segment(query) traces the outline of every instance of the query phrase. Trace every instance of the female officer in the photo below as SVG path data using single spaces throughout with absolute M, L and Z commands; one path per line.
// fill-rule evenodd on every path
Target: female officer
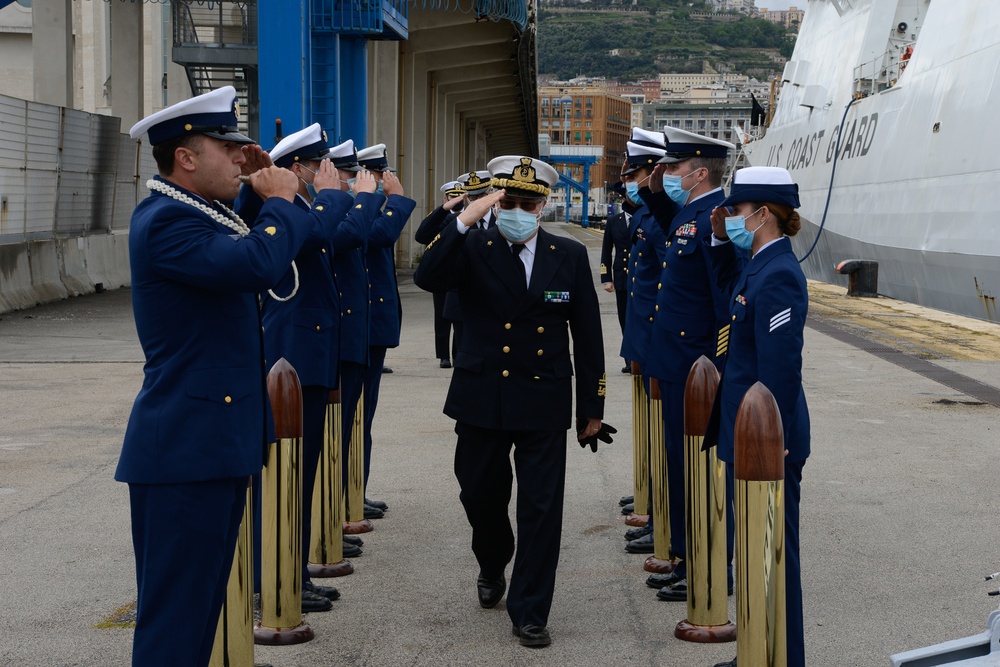
M 758 380 L 771 391 L 779 407 L 786 449 L 784 477 L 785 505 L 787 667 L 801 667 L 805 665 L 799 551 L 799 506 L 802 469 L 810 450 L 809 418 L 801 380 L 803 333 L 808 307 L 806 281 L 788 238 L 797 234 L 802 223 L 794 209 L 799 207 L 798 188 L 785 168 L 749 167 L 736 172 L 731 193 L 712 214 L 713 237 L 709 254 L 717 280 L 730 295 L 731 327 L 727 357 L 718 397 L 718 456 L 732 466 L 734 461 L 733 442 L 736 413 L 744 394 Z M 740 249 L 751 253 L 749 262 L 741 261 Z

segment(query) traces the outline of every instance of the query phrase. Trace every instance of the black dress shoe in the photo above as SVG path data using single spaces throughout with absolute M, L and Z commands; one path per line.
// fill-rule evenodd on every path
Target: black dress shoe
M 519 641 L 522 646 L 537 648 L 548 647 L 551 643 L 551 639 L 548 630 L 543 626 L 526 624 L 522 626 L 512 626 L 512 635 L 519 637 Z
M 353 558 L 358 557 L 363 554 L 363 550 L 359 546 L 349 543 L 345 541 L 342 547 L 342 554 L 344 558 Z
M 441 359 L 440 362 L 440 368 L 447 369 L 452 368 L 452 363 L 447 359 Z
M 624 497 L 620 498 L 619 503 L 619 507 L 623 507 L 629 504 L 634 504 L 634 496 L 629 495 Z
M 631 369 L 629 365 L 625 365 L 621 370 L 622 373 L 631 373 Z
M 378 508 L 365 504 L 363 510 L 363 515 L 365 519 L 378 519 L 383 518 L 384 512 Z
M 309 590 L 302 589 L 302 605 L 301 609 L 302 613 L 329 611 L 332 607 L 332 602 L 328 599 Z
M 621 514 L 626 516 L 630 515 L 634 513 L 634 503 L 628 503 L 630 504 L 623 505 L 621 510 Z
M 687 601 L 688 585 L 685 577 L 677 580 L 661 588 L 656 595 L 657 599 L 664 601 Z M 728 586 L 727 594 L 732 596 L 733 592 L 732 585 Z
M 359 547 L 363 546 L 364 542 L 360 536 L 354 535 L 344 535 L 342 540 L 346 543 Z
M 381 372 L 384 374 L 391 374 L 394 372 L 392 368 L 387 366 L 384 366 Z
M 378 509 L 384 512 L 388 510 L 388 506 L 385 502 L 377 500 L 373 500 L 368 498 L 364 498 L 364 504 Z
M 484 608 L 489 609 L 494 607 L 499 603 L 503 596 L 506 589 L 506 582 L 505 578 L 502 574 L 499 579 L 491 579 L 486 577 L 480 572 L 477 581 L 477 592 L 480 605 Z
M 309 591 L 328 600 L 333 601 L 337 600 L 342 596 L 336 588 L 318 585 L 311 581 L 305 581 L 302 585 L 304 591 Z
M 630 553 L 641 554 L 651 554 L 654 550 L 654 542 L 652 532 L 638 539 L 628 542 L 625 546 L 625 550 Z
M 672 573 L 666 574 L 652 574 L 647 577 L 646 581 L 646 585 L 657 590 L 659 590 L 666 586 L 671 585 L 681 580 L 681 577 L 676 576 Z
M 624 533 L 624 538 L 628 541 L 636 540 L 646 535 L 652 534 L 653 527 L 647 524 L 646 526 L 635 527 L 631 528 Z
M 737 667 L 737 658 L 733 657 L 735 658 L 731 661 L 722 663 L 716 663 L 713 667 Z

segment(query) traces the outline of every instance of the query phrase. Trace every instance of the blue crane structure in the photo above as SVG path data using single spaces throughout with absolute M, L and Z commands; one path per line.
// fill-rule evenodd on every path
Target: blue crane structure
M 590 168 L 603 157 L 603 146 L 552 145 L 541 139 L 539 145 L 542 159 L 552 165 L 582 165 L 583 173 L 582 182 L 575 180 L 565 173 L 557 168 L 559 175 L 559 187 L 566 187 L 566 195 L 565 220 L 568 224 L 570 220 L 571 196 L 571 191 L 576 190 L 582 193 L 582 204 L 581 227 L 589 227 L 589 206 Z

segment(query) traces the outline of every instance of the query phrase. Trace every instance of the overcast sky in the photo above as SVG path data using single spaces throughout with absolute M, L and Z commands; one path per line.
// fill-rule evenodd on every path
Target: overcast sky
M 755 5 L 758 7 L 763 7 L 772 10 L 784 10 L 793 5 L 803 10 L 808 0 L 755 0 Z

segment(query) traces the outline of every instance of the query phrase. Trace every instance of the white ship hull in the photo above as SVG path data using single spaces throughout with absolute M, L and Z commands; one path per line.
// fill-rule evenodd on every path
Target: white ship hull
M 813 243 L 830 194 L 824 229 L 814 253 L 802 264 L 810 277 L 831 282 L 846 282 L 833 268 L 843 259 L 873 259 L 879 262 L 879 291 L 888 296 L 983 319 L 1000 321 L 995 297 L 1000 293 L 1000 94 L 1000 3 L 995 0 L 809 0 L 796 48 L 786 72 L 774 118 L 765 136 L 743 147 L 750 164 L 788 167 L 800 187 L 804 225 L 794 244 L 801 258 Z M 906 45 L 912 45 L 912 55 L 906 61 Z M 843 124 L 844 110 L 856 96 Z

